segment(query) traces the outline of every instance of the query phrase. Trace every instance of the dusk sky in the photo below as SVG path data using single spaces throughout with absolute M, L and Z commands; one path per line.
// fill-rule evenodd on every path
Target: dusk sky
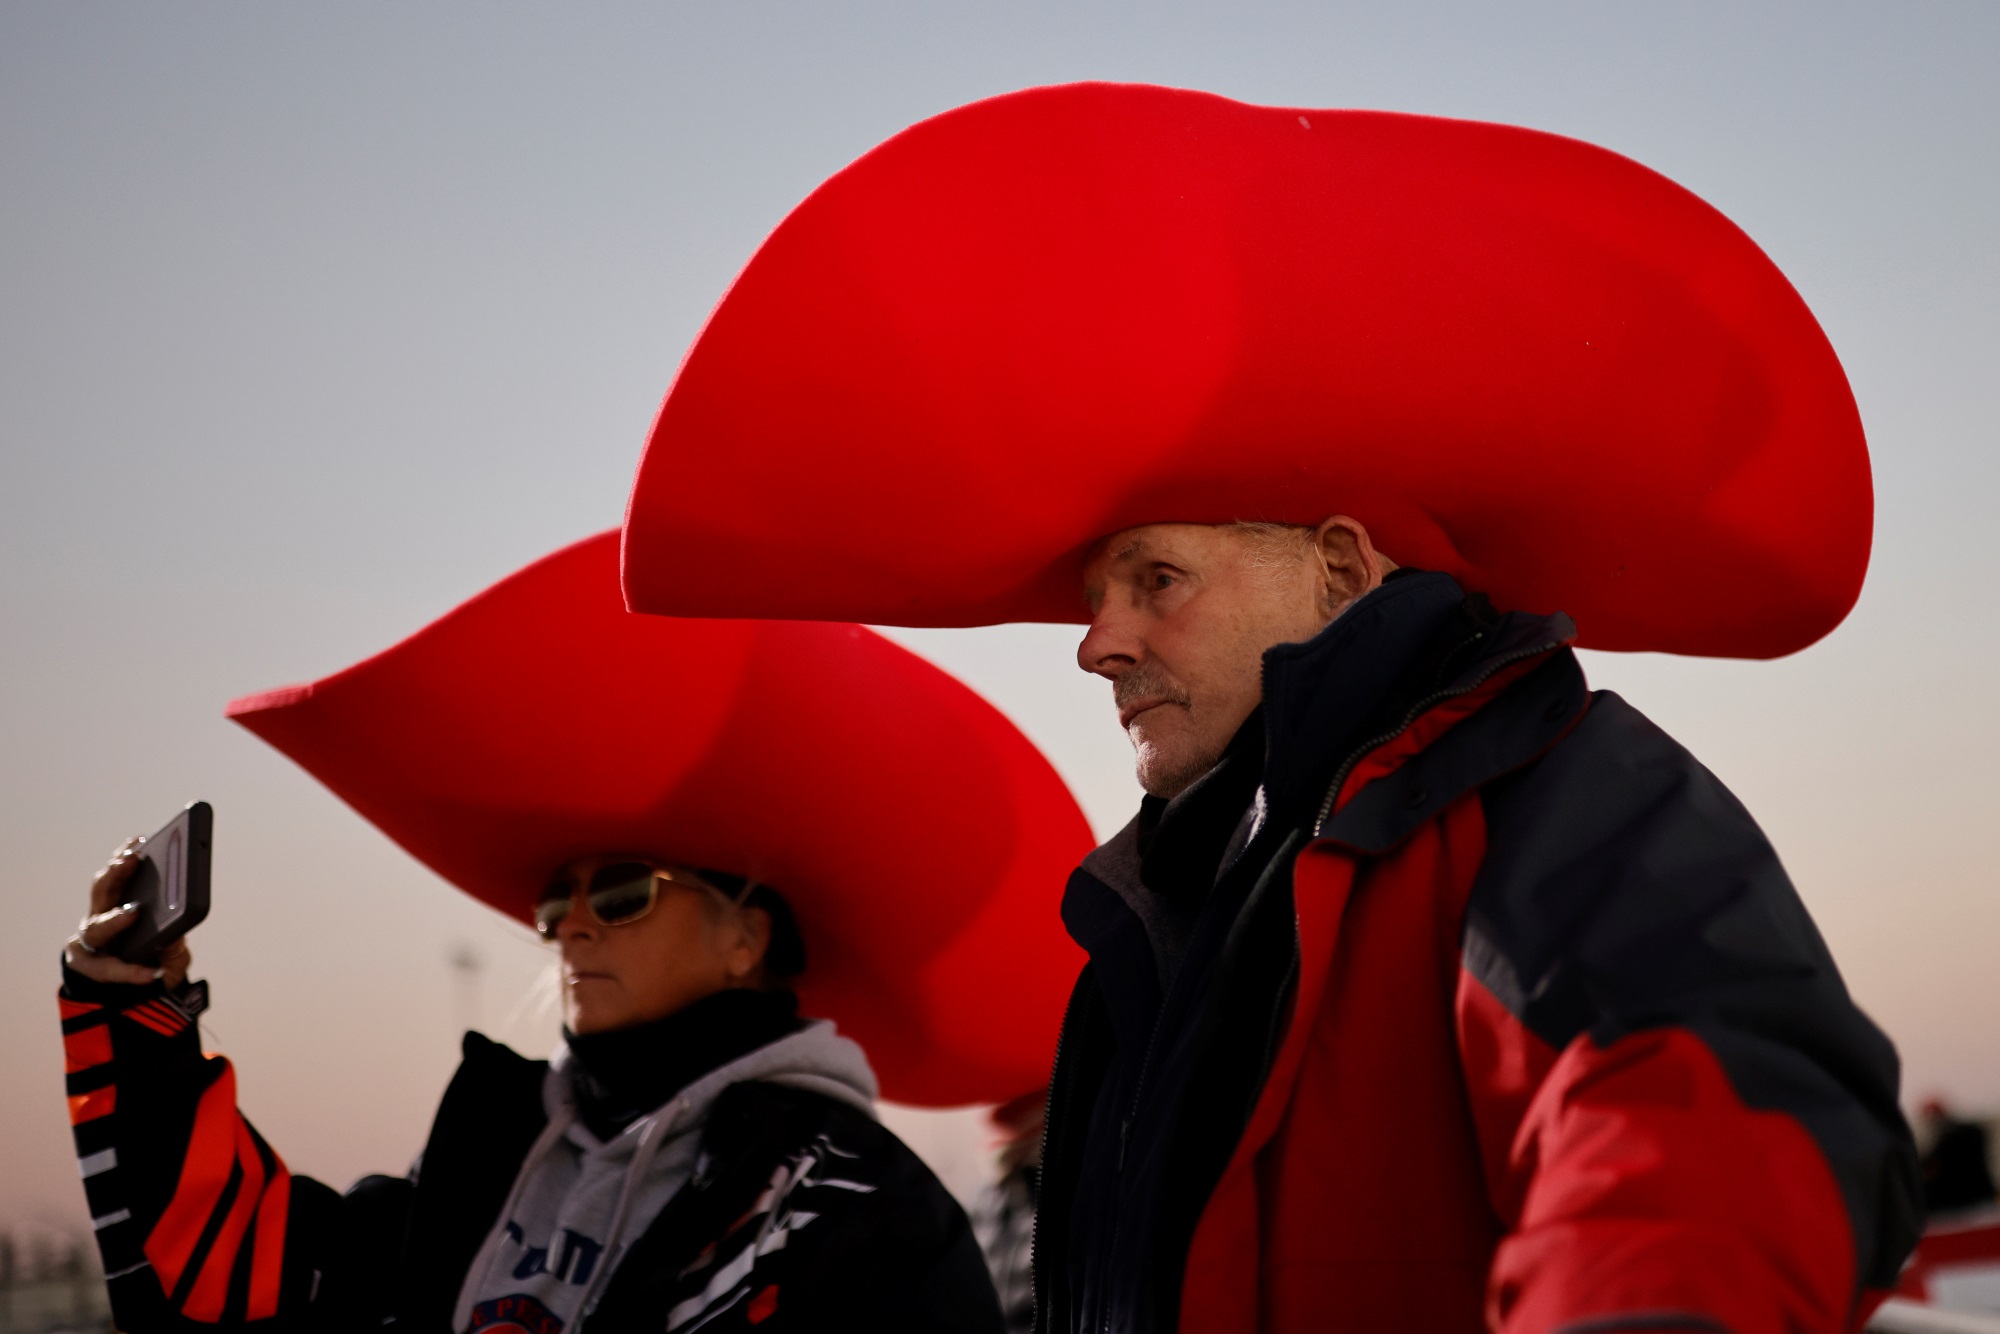
M 1906 1103 L 1932 1093 L 2000 1112 L 1999 915 L 1991 831 L 2000 827 L 1996 494 L 2000 494 L 2000 5 L 1318 4 L 139 5 L 14 2 L 0 6 L 0 880 L 9 923 L 0 955 L 0 1223 L 84 1219 L 62 1102 L 56 957 L 103 857 L 195 796 L 216 806 L 215 913 L 192 943 L 215 994 L 206 1041 L 236 1060 L 243 1107 L 293 1169 L 342 1186 L 366 1171 L 402 1171 L 421 1144 L 466 1021 L 540 1055 L 557 1033 L 542 949 L 527 932 L 445 886 L 296 768 L 220 714 L 230 697 L 325 674 L 377 651 L 538 555 L 617 522 L 652 415 L 690 338 L 761 237 L 822 178 L 908 123 L 970 100 L 1030 85 L 1090 78 L 1153 81 L 1286 106 L 1383 108 L 1511 122 L 1590 139 L 1665 172 L 1733 217 L 1794 281 L 1844 359 L 1871 441 L 1878 506 L 1874 563 L 1856 613 L 1820 646 L 1772 664 L 1584 654 L 1594 684 L 1619 690 L 1721 774 L 1768 830 L 1860 999 L 1904 1053 Z M 1138 795 L 1105 686 L 1074 667 L 1075 627 L 890 632 L 991 697 L 1047 752 L 1105 835 L 1127 819 Z M 969 1162 L 977 1138 L 966 1116 L 911 1131 L 952 1163 Z M 480 959 L 476 985 L 454 982 L 453 954 Z

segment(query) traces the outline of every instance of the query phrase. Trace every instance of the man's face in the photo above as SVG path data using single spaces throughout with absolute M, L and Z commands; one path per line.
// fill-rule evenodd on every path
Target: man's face
M 1273 645 L 1312 638 L 1328 621 L 1324 568 L 1308 546 L 1278 546 L 1224 525 L 1156 524 L 1125 530 L 1102 541 L 1085 568 L 1084 583 L 1093 619 L 1078 651 L 1079 667 L 1111 680 L 1120 722 L 1135 747 L 1139 782 L 1150 794 L 1172 798 L 1213 765 L 1260 700 L 1262 654 Z

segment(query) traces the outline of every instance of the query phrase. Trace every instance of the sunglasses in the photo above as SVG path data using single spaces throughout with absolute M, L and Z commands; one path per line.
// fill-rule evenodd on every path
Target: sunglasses
M 609 862 L 594 869 L 581 886 L 589 915 L 601 925 L 616 926 L 643 918 L 657 903 L 661 881 L 717 893 L 721 892 L 691 874 L 641 861 Z M 535 928 L 544 939 L 553 939 L 561 922 L 570 914 L 578 885 L 575 877 L 564 875 L 550 881 L 535 909 Z

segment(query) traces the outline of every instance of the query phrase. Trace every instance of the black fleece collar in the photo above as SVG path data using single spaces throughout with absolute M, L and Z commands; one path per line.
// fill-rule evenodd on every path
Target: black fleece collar
M 599 1139 L 608 1139 L 707 1073 L 799 1029 L 797 998 L 789 991 L 725 990 L 697 1001 L 666 1017 L 629 1028 L 586 1035 L 563 1033 L 574 1062 L 570 1075 L 581 1121 Z

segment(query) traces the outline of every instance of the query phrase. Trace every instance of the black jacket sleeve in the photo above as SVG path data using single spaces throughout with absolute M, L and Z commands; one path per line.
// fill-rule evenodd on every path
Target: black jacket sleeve
M 67 1092 L 77 1154 L 117 1326 L 128 1334 L 244 1328 L 278 1330 L 340 1328 L 343 1306 L 367 1305 L 363 1277 L 373 1237 L 401 1235 L 408 1183 L 386 1177 L 349 1200 L 313 1179 L 294 1175 L 236 1107 L 234 1071 L 226 1057 L 202 1053 L 195 1020 L 206 1003 L 206 985 L 198 982 L 171 994 L 158 982 L 142 986 L 98 984 L 66 968 L 59 998 L 65 1047 Z
M 830 1184 L 840 1176 L 840 1163 L 802 1194 L 794 1208 L 832 1207 L 825 1231 L 795 1279 L 801 1298 L 823 1313 L 853 1312 L 854 1328 L 909 1331 L 913 1334 L 1001 1334 L 1002 1321 L 992 1280 L 965 1213 L 921 1161 L 899 1141 L 878 1126 L 869 1126 L 887 1142 L 874 1146 L 866 1166 L 877 1189 L 862 1195 Z M 814 1329 L 826 1327 L 804 1319 L 788 1328 Z

